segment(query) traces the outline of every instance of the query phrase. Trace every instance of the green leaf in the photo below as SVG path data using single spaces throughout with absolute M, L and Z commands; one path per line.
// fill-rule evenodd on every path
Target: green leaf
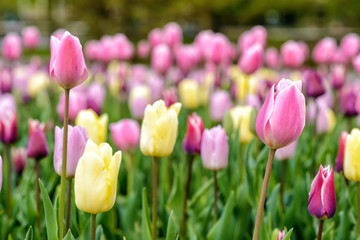
M 100 225 L 99 225 L 96 230 L 96 239 L 99 240 L 100 240 L 103 234 L 103 227 Z
M 167 227 L 166 240 L 171 240 L 176 239 L 176 226 L 174 216 L 174 214 L 172 210 L 170 213 Z
M 41 191 L 41 193 L 43 201 L 45 216 L 46 225 L 47 233 L 47 238 L 50 240 L 54 240 L 58 239 L 57 235 L 58 231 L 58 228 L 56 219 L 55 212 L 48 194 L 41 180 L 39 178 L 39 183 Z
M 224 208 L 223 213 L 219 220 L 216 223 L 210 230 L 207 236 L 207 239 L 212 240 L 218 240 L 227 239 L 226 234 L 230 232 L 228 228 L 235 204 L 235 201 L 234 192 L 232 191 L 228 200 Z
M 151 240 L 152 236 L 151 235 L 151 227 L 149 214 L 148 205 L 147 199 L 146 188 L 143 188 L 142 199 L 142 226 L 141 224 L 142 231 L 142 239 L 145 240 Z
M 30 226 L 25 237 L 25 240 L 32 240 L 33 238 L 33 231 L 32 226 Z
M 290 240 L 291 235 L 293 231 L 293 228 L 291 228 L 286 234 L 282 240 Z
M 74 236 L 72 234 L 70 228 L 64 238 L 64 240 L 75 240 Z

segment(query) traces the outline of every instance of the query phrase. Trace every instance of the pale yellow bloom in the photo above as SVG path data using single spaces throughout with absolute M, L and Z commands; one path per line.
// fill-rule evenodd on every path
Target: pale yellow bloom
M 360 130 L 356 128 L 352 130 L 350 134 L 346 137 L 345 149 L 344 158 L 344 174 L 347 179 L 352 181 L 356 181 L 356 182 L 360 181 Z
M 203 105 L 204 106 L 208 105 L 209 101 L 209 98 L 211 90 L 213 87 L 215 81 L 215 77 L 213 73 L 210 72 L 206 74 L 203 82 L 200 87 L 199 92 L 199 105 Z
M 99 144 L 106 141 L 107 134 L 108 116 L 106 113 L 102 115 L 99 118 L 98 116 L 93 110 L 89 109 L 85 110 L 83 110 L 79 112 L 76 118 L 75 123 L 86 128 L 89 138 L 97 144 Z
M 250 106 L 237 106 L 233 108 L 232 108 L 229 113 L 233 122 L 233 128 L 234 130 L 239 129 L 239 135 L 240 143 L 244 144 L 248 143 L 252 140 L 253 136 L 253 135 L 250 130 L 250 124 L 251 114 L 253 110 L 254 109 Z
M 336 122 L 336 117 L 333 111 L 329 108 L 327 112 L 328 126 L 328 132 L 333 132 L 331 131 L 335 128 Z
M 179 91 L 179 95 L 181 103 L 187 108 L 190 109 L 196 109 L 199 105 L 199 87 L 198 83 L 194 80 L 190 79 L 186 79 L 181 81 L 178 87 Z
M 148 86 L 144 85 L 138 85 L 134 87 L 133 87 L 130 92 L 129 99 L 129 103 L 135 101 L 133 100 L 138 99 L 140 98 L 145 99 L 149 101 L 151 101 L 151 90 Z
M 148 105 L 145 110 L 145 113 L 141 128 L 140 147 L 143 154 L 149 156 L 162 157 L 170 155 L 173 150 L 175 143 L 177 134 L 178 124 L 178 115 L 180 111 L 181 107 L 181 103 L 176 103 L 172 105 L 169 109 L 167 109 L 163 100 L 158 100 L 152 105 Z
M 35 74 L 29 79 L 28 88 L 28 92 L 30 96 L 34 97 L 36 96 L 47 87 L 50 81 L 48 75 L 42 72 L 39 72 Z
M 81 210 L 92 214 L 96 214 L 110 210 L 114 205 L 116 198 L 118 175 L 121 162 L 121 150 L 112 155 L 112 150 L 109 144 L 103 143 L 97 146 L 90 138 L 87 142 L 84 152 L 78 163 L 75 174 L 74 190 L 75 192 L 75 202 L 77 207 Z

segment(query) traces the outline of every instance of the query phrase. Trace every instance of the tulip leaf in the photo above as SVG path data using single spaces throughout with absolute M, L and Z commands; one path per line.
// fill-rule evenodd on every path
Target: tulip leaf
M 268 212 L 271 213 L 271 218 L 272 222 L 276 222 L 277 211 L 279 210 L 279 204 L 280 188 L 280 183 L 278 183 L 273 189 L 268 200 L 266 202 L 266 209 L 268 209 Z
M 49 196 L 41 180 L 39 178 L 39 183 L 41 191 L 41 193 L 43 201 L 45 215 L 45 219 L 47 232 L 47 238 L 50 240 L 54 240 L 58 239 L 57 237 L 58 229 L 55 212 Z
M 142 199 L 142 227 L 141 225 L 142 231 L 142 239 L 145 240 L 151 240 L 151 227 L 149 214 L 147 197 L 146 190 L 146 188 L 143 188 Z
M 74 236 L 72 234 L 70 228 L 64 238 L 64 240 L 75 240 Z
M 230 223 L 232 213 L 235 205 L 235 200 L 234 193 L 232 190 L 223 211 L 222 215 L 218 221 L 216 223 L 210 230 L 208 234 L 206 239 L 212 240 L 216 240 L 229 239 L 226 237 L 229 232 L 229 228 L 228 227 Z
M 103 228 L 100 224 L 96 229 L 96 239 L 99 240 L 100 240 L 103 234 Z
M 32 226 L 30 226 L 25 237 L 25 240 L 32 240 L 33 238 L 33 230 Z
M 293 231 L 293 228 L 291 228 L 285 235 L 282 240 L 290 240 L 291 235 Z
M 176 239 L 177 234 L 176 233 L 176 225 L 173 211 L 170 212 L 167 228 L 166 239 L 167 240 L 171 240 Z

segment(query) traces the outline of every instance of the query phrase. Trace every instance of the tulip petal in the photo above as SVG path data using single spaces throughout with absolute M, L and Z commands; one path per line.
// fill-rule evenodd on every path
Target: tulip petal
M 267 142 L 266 140 L 266 136 L 270 135 L 269 134 L 265 134 L 266 130 L 271 126 L 267 126 L 267 124 L 272 113 L 274 109 L 274 90 L 275 86 L 273 85 L 270 90 L 268 95 L 265 101 L 258 114 L 256 122 L 256 131 L 258 135 L 258 136 L 263 142 Z
M 172 151 L 175 144 L 177 132 L 178 124 L 177 114 L 174 110 L 170 109 L 167 114 L 164 115 L 159 118 L 155 123 L 155 127 L 153 131 L 153 138 L 156 139 L 155 144 L 155 154 L 160 157 L 169 155 Z
M 314 179 L 311 185 L 311 190 L 309 194 L 308 206 L 308 210 L 311 215 L 317 217 L 317 218 L 321 218 L 323 217 L 325 213 L 325 209 L 323 208 L 321 196 L 321 192 L 323 183 L 322 172 L 322 166 L 320 166 L 320 170 Z
M 330 218 L 335 214 L 336 210 L 336 196 L 334 186 L 334 176 L 333 169 L 331 169 L 331 171 L 326 178 L 323 184 L 321 193 L 321 197 L 323 204 L 324 208 L 328 218 Z M 330 169 L 326 170 L 329 171 Z

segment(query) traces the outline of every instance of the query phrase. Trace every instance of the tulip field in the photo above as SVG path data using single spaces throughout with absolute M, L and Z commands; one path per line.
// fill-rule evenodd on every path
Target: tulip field
M 39 41 L 46 37 L 34 26 L 26 27 L 19 33 L 9 32 L 1 39 L 0 86 L 0 239 L 84 239 L 172 240 L 177 239 L 208 240 L 257 240 L 360 239 L 360 107 L 360 35 L 351 32 L 338 39 L 326 37 L 313 44 L 291 39 L 276 47 L 270 45 L 266 28 L 257 25 L 240 34 L 237 42 L 230 41 L 226 35 L 208 30 L 201 31 L 189 42 L 183 41 L 183 31 L 179 24 L 173 22 L 152 30 L 139 42 L 131 42 L 131 37 L 120 33 L 91 40 L 77 38 L 78 33 L 59 29 L 46 39 L 45 45 Z M 45 50 L 45 54 L 38 55 L 40 48 Z

